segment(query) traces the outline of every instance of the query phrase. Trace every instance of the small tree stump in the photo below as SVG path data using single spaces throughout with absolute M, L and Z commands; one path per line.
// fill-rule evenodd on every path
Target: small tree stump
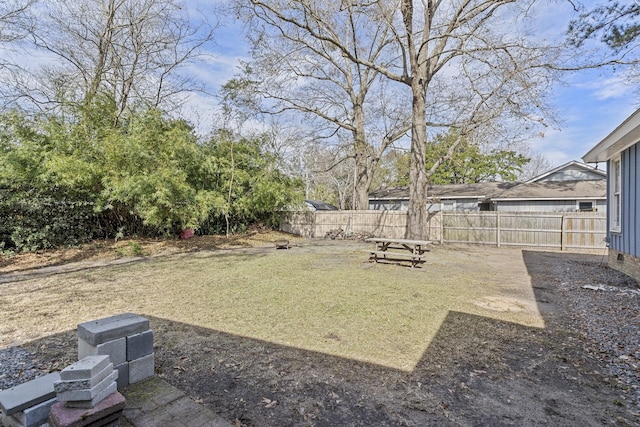
M 289 241 L 285 239 L 280 239 L 276 241 L 275 240 L 275 245 L 276 249 L 289 249 Z

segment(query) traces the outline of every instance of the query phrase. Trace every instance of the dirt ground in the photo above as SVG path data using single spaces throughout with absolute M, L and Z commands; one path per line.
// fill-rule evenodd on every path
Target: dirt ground
M 480 425 L 553 426 L 640 425 L 638 366 L 640 359 L 640 298 L 637 283 L 603 265 L 603 254 L 577 254 L 477 247 L 442 247 L 437 254 L 446 261 L 448 250 L 469 254 L 470 263 L 450 265 L 474 275 L 474 262 L 485 262 L 495 269 L 495 279 L 507 288 L 513 280 L 529 280 L 536 310 L 545 327 L 530 326 L 461 311 L 450 311 L 414 368 L 405 370 L 269 342 L 158 317 L 150 317 L 155 339 L 156 373 L 236 426 L 463 426 Z M 0 349 L 0 385 L 44 371 L 62 369 L 76 357 L 74 329 Z M 117 257 L 102 244 L 87 260 L 89 250 L 67 257 L 49 254 L 39 259 L 3 259 L 0 269 L 0 300 L 3 286 L 14 286 L 13 278 L 34 272 L 33 267 L 42 264 L 64 266 L 70 261 L 96 262 L 136 255 L 119 253 Z M 219 248 L 222 242 L 207 239 L 160 244 L 160 249 L 145 248 L 147 256 Z M 525 309 L 506 298 L 485 299 L 483 309 L 502 311 Z M 238 247 L 258 246 L 278 236 L 268 235 L 261 244 L 239 243 Z M 500 271 L 517 271 L 522 266 L 522 278 Z M 139 253 L 139 249 L 127 242 L 124 247 Z M 379 268 L 402 268 L 391 264 Z M 597 289 L 584 289 L 585 284 Z

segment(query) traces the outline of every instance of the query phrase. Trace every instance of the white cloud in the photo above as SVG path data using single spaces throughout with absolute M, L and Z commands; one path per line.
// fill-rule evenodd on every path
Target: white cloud
M 621 98 L 627 96 L 632 92 L 633 88 L 627 83 L 623 77 L 619 76 L 611 76 L 613 77 L 603 78 L 593 81 L 588 82 L 585 86 L 592 91 L 597 100 L 607 100 L 611 98 Z

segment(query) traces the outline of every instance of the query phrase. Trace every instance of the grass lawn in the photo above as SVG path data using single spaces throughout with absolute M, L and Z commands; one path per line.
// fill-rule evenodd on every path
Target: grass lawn
M 535 327 L 545 326 L 537 309 L 530 281 L 519 250 L 476 247 L 466 248 L 435 248 L 426 255 L 427 262 L 416 269 L 387 264 L 370 264 L 363 250 L 370 245 L 347 242 L 305 242 L 289 250 L 259 249 L 206 251 L 146 259 L 130 264 L 96 268 L 15 282 L 0 284 L 0 349 L 58 332 L 74 329 L 78 323 L 128 311 L 182 322 L 242 336 L 364 361 L 408 371 L 415 367 L 449 311 L 465 312 Z

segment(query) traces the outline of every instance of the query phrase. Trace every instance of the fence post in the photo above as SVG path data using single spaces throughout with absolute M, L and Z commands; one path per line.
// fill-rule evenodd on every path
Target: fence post
M 441 210 L 439 211 L 440 221 L 440 244 L 442 245 L 444 242 L 444 218 L 443 211 Z
M 566 230 L 565 224 L 566 216 L 562 214 L 561 221 L 560 238 L 561 242 L 560 240 L 561 251 L 565 251 L 565 242 L 566 238 L 565 234 Z
M 497 247 L 501 247 L 501 234 L 500 219 L 500 215 L 499 211 L 496 211 L 496 239 Z
M 314 210 L 312 217 L 313 219 L 312 224 L 313 236 L 316 237 L 320 237 L 317 235 L 318 229 L 318 224 L 317 217 L 318 213 L 315 211 Z

